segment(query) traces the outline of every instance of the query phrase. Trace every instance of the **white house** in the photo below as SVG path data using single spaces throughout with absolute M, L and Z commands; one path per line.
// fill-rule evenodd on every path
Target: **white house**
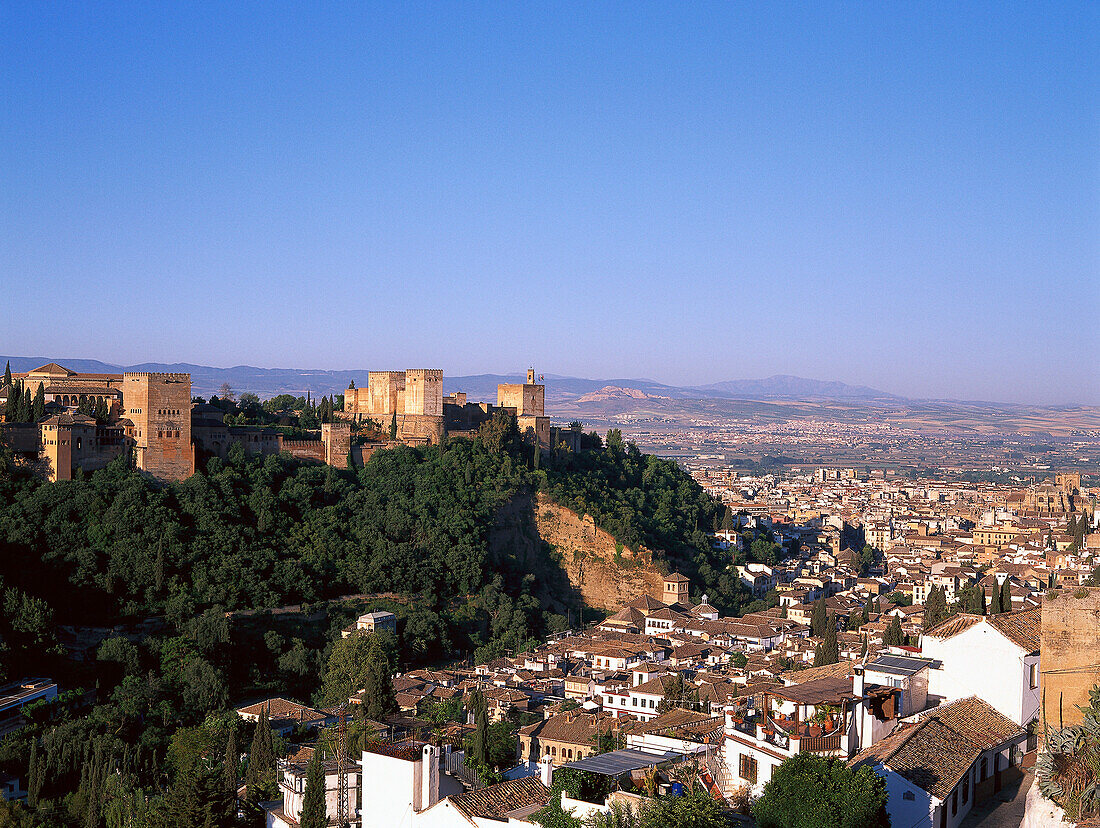
M 361 763 L 363 778 L 370 781 L 364 786 L 361 810 L 362 828 L 500 828 L 507 825 L 527 825 L 524 818 L 547 804 L 550 793 L 549 782 L 552 777 L 552 765 L 547 756 L 540 760 L 540 775 L 507 781 L 480 789 L 441 797 L 441 781 L 439 751 L 434 746 L 416 743 L 399 745 L 371 745 L 363 751 Z
M 922 655 L 940 663 L 929 674 L 929 694 L 947 701 L 974 695 L 986 700 L 998 711 L 1016 723 L 1025 727 L 1039 716 L 1041 698 L 1039 656 L 1041 625 L 1039 608 L 989 616 L 962 614 L 953 616 L 926 633 L 922 640 Z
M 280 773 L 279 788 L 282 799 L 281 805 L 267 814 L 267 828 L 298 828 L 304 799 L 308 766 L 313 757 L 314 748 L 305 746 L 289 757 L 278 761 L 278 769 Z M 336 760 L 327 760 L 322 763 L 325 779 L 326 814 L 331 822 L 337 819 L 338 786 L 340 771 Z M 347 778 L 349 793 L 349 815 L 357 825 L 355 809 L 358 798 L 358 766 L 353 762 L 348 762 L 342 769 Z
M 887 809 L 893 825 L 908 828 L 956 828 L 975 805 L 999 790 L 1007 775 L 1015 773 L 1026 731 L 977 697 L 969 697 L 932 710 L 858 754 L 848 763 L 854 767 L 868 766 L 885 779 L 888 795 Z

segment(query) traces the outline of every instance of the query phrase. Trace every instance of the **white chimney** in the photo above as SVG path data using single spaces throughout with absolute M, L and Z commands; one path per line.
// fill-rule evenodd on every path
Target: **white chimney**
M 425 745 L 422 752 L 422 770 L 421 774 L 422 794 L 420 800 L 421 808 L 427 810 L 439 801 L 439 753 L 438 748 L 432 745 Z
M 540 778 L 543 784 L 548 788 L 552 787 L 553 767 L 553 761 L 550 754 L 546 753 L 538 762 L 539 766 Z
M 854 668 L 853 693 L 857 698 L 862 698 L 865 693 L 865 684 L 864 667 L 861 665 Z

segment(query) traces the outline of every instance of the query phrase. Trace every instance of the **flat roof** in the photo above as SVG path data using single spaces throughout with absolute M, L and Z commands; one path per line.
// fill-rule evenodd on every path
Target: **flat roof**
M 890 674 L 908 676 L 912 676 L 924 668 L 933 666 L 933 662 L 929 659 L 889 654 L 878 655 L 874 660 L 869 662 L 865 665 L 865 669 Z
M 763 691 L 767 695 L 805 705 L 815 705 L 827 703 L 837 703 L 843 700 L 857 698 L 853 692 L 853 683 L 851 678 L 843 677 L 828 677 L 790 686 L 769 688 Z
M 576 769 L 607 776 L 619 776 L 634 770 L 646 768 L 672 760 L 684 758 L 684 754 L 674 751 L 670 751 L 659 754 L 646 752 L 634 749 L 620 749 L 568 763 L 564 767 Z

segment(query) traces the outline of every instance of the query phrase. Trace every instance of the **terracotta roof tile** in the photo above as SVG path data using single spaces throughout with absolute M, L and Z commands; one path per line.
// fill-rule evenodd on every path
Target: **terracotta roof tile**
M 471 821 L 475 818 L 500 820 L 505 821 L 509 812 L 532 806 L 544 806 L 549 799 L 550 791 L 536 775 L 516 780 L 512 780 L 450 797 L 450 803 Z

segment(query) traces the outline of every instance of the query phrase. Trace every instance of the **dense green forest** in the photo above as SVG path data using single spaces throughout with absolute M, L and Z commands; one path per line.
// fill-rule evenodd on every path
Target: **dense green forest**
M 0 743 L 0 767 L 25 776 L 28 768 L 44 813 L 57 824 L 101 825 L 109 816 L 103 798 L 110 780 L 112 802 L 137 800 L 177 784 L 195 784 L 194 759 L 235 732 L 228 706 L 247 695 L 274 692 L 320 702 L 332 643 L 353 616 L 334 611 L 313 627 L 264 613 L 230 621 L 226 612 L 312 602 L 354 593 L 393 593 L 373 603 L 399 613 L 398 641 L 391 651 L 400 668 L 470 657 L 482 660 L 520 649 L 568 622 L 537 599 L 547 587 L 507 555 L 490 556 L 489 532 L 498 509 L 518 494 L 539 490 L 594 519 L 625 544 L 643 543 L 656 551 L 658 564 L 685 572 L 726 611 L 736 610 L 743 600 L 727 554 L 712 551 L 705 532 L 718 523 L 721 508 L 673 463 L 644 455 L 617 435 L 582 435 L 576 452 L 561 448 L 540 459 L 506 416 L 485 425 L 474 440 L 454 439 L 441 446 L 379 450 L 362 469 L 334 469 L 274 456 L 249 458 L 237 447 L 226 462 L 214 459 L 186 481 L 162 486 L 119 461 L 104 470 L 69 481 L 45 483 L 6 456 L 0 457 L 0 667 L 6 679 L 48 674 L 73 693 L 36 711 L 31 728 Z M 73 662 L 61 647 L 62 627 L 118 626 L 84 663 Z M 222 765 L 227 776 L 244 770 Z

